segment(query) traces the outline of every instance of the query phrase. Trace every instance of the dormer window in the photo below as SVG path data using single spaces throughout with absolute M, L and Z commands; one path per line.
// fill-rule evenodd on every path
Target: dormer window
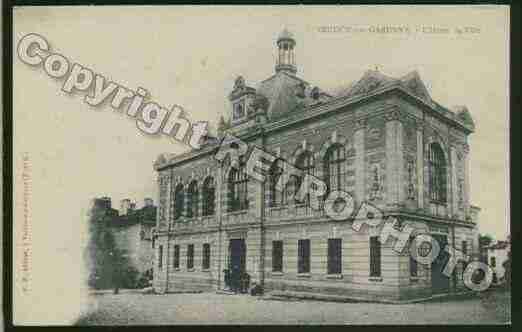
M 233 119 L 236 120 L 243 118 L 245 116 L 245 112 L 244 105 L 243 101 L 239 101 L 234 104 L 233 115 Z

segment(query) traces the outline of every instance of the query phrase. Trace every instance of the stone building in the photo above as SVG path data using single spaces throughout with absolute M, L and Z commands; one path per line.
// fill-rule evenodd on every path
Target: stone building
M 102 197 L 93 199 L 89 210 L 91 233 L 101 230 L 111 232 L 116 247 L 128 260 L 129 265 L 140 273 L 148 272 L 152 277 L 152 271 L 154 256 L 152 235 L 156 222 L 157 208 L 155 207 L 151 198 L 145 198 L 142 208 L 136 208 L 136 203 L 130 201 L 130 199 L 123 199 L 120 204 L 120 210 L 113 209 L 110 197 Z
M 152 277 L 152 272 L 154 256 L 152 234 L 153 229 L 156 223 L 156 208 L 153 204 L 153 200 L 145 197 L 143 206 L 137 210 L 136 204 L 127 199 L 121 201 L 119 216 L 111 221 L 110 226 L 117 248 L 121 250 L 128 259 L 130 264 L 140 273 L 146 273 L 148 270 Z
M 221 164 L 213 157 L 220 146 L 217 139 L 207 139 L 202 148 L 180 155 L 163 154 L 153 163 L 158 175 L 158 215 L 155 242 L 154 288 L 158 292 L 189 290 L 213 290 L 226 288 L 225 273 L 248 273 L 251 282 L 263 285 L 265 290 L 321 293 L 377 299 L 403 299 L 453 291 L 464 286 L 461 279 L 462 265 L 458 266 L 450 279 L 439 273 L 446 257 L 439 258 L 430 266 L 416 264 L 407 253 L 398 254 L 392 250 L 392 240 L 380 246 L 377 229 L 367 227 L 356 233 L 351 227 L 353 220 L 337 221 L 328 218 L 323 211 L 311 209 L 307 200 L 297 201 L 294 195 L 302 177 L 291 177 L 283 193 L 273 186 L 286 162 L 305 172 L 316 176 L 328 183 L 328 190 L 341 189 L 353 195 L 357 207 L 366 200 L 389 216 L 394 216 L 403 224 L 432 235 L 442 244 L 449 243 L 469 254 L 478 251 L 477 217 L 479 209 L 470 205 L 469 154 L 468 135 L 474 131 L 474 123 L 465 105 L 449 109 L 432 100 L 416 70 L 399 78 L 388 77 L 377 70 L 368 70 L 361 79 L 330 94 L 297 76 L 298 69 L 294 54 L 297 44 L 292 34 L 285 30 L 278 37 L 276 44 L 277 58 L 273 75 L 258 84 L 256 88 L 249 86 L 241 75 L 236 79 L 230 94 L 230 119 L 220 121 L 219 136 L 229 133 L 276 156 L 269 178 L 264 184 L 247 176 L 242 162 L 237 169 L 227 159 Z

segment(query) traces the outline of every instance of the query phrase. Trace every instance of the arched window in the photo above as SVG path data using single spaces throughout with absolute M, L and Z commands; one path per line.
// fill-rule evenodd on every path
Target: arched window
M 306 151 L 301 153 L 297 159 L 296 163 L 296 167 L 303 171 L 303 175 L 297 179 L 296 184 L 296 188 L 295 192 L 300 189 L 300 187 L 303 182 L 304 177 L 306 174 L 310 175 L 314 175 L 315 171 L 315 164 L 313 155 L 310 151 Z M 305 201 L 304 203 L 309 207 L 310 199 L 309 194 L 306 194 Z
M 440 203 L 446 203 L 446 187 L 447 189 L 446 180 L 446 162 L 443 151 L 441 147 L 438 143 L 431 143 L 429 147 L 429 176 L 430 200 Z
M 276 188 L 276 185 L 280 178 L 283 172 L 283 160 L 277 159 L 272 165 L 269 172 L 270 176 L 269 188 L 270 200 L 270 205 L 271 207 L 283 205 L 285 204 L 285 197 L 284 193 Z
M 244 164 L 239 165 L 239 169 L 233 168 L 230 172 L 228 180 L 229 198 L 228 211 L 235 211 L 244 210 L 248 208 L 247 190 L 248 179 L 247 175 L 245 171 Z
M 325 170 L 324 178 L 327 185 L 327 194 L 331 191 L 340 190 L 345 187 L 345 151 L 344 147 L 340 144 L 335 144 L 330 147 L 326 153 L 324 161 L 324 172 Z
M 173 214 L 174 220 L 175 220 L 179 219 L 182 215 L 184 206 L 184 189 L 182 184 L 178 184 L 175 189 L 174 198 L 174 209 Z
M 214 214 L 215 202 L 215 186 L 213 177 L 207 177 L 203 185 L 203 215 L 206 216 L 212 215 Z
M 192 181 L 189 186 L 188 188 L 187 197 L 187 218 L 194 218 L 198 217 L 198 216 L 199 194 L 197 181 Z

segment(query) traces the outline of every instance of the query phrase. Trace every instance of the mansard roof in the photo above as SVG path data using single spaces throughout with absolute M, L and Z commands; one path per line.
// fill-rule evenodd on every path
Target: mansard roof
M 471 114 L 465 106 L 456 106 L 451 110 L 432 100 L 417 71 L 413 71 L 399 78 L 394 78 L 383 74 L 376 70 L 369 70 L 357 81 L 340 87 L 331 95 L 323 91 L 304 80 L 288 72 L 280 71 L 267 79 L 259 83 L 255 92 L 258 97 L 265 96 L 268 102 L 268 122 L 263 125 L 268 132 L 285 126 L 321 115 L 381 94 L 391 90 L 396 89 L 411 97 L 469 133 L 473 132 L 475 127 Z M 179 156 L 167 155 L 160 155 L 154 164 L 156 170 L 209 153 L 219 144 L 218 140 L 214 139 L 206 142 L 199 151 L 190 151 Z M 225 129 L 229 128 L 228 124 Z
M 406 89 L 411 93 L 427 102 L 431 103 L 433 102 L 428 92 L 417 71 L 413 71 L 399 78 L 394 78 L 383 74 L 377 70 L 367 70 L 364 74 L 362 78 L 355 82 L 340 87 L 335 90 L 335 97 L 348 97 L 361 96 L 370 93 L 379 88 L 388 87 L 394 85 L 400 85 Z
M 332 97 L 323 91 L 319 90 L 304 80 L 287 72 L 280 71 L 269 78 L 261 82 L 257 89 L 257 93 L 266 97 L 269 103 L 267 116 L 272 120 L 278 119 L 299 110 L 316 103 L 330 99 Z M 318 91 L 317 99 L 312 97 L 312 91 Z

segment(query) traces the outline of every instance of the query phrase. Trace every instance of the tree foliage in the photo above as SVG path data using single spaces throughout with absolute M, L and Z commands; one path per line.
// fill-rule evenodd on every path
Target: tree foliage
M 95 289 L 128 288 L 135 288 L 139 273 L 136 269 L 132 267 L 124 252 L 118 249 L 112 232 L 105 224 L 110 221 L 106 217 L 96 218 L 92 217 L 90 221 L 89 230 L 89 240 L 86 252 L 88 256 L 89 265 L 88 272 L 88 283 L 90 287 Z
M 479 237 L 479 244 L 480 248 L 481 248 L 490 244 L 493 242 L 493 239 L 491 235 L 487 234 L 483 235 L 481 234 Z

